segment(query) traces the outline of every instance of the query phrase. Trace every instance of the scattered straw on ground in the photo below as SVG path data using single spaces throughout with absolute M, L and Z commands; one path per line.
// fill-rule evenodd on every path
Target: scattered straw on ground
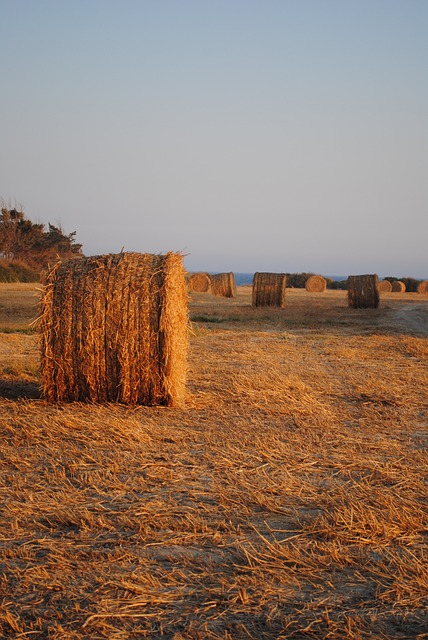
M 1 506 L 0 638 L 106 639 L 157 638 L 214 640 L 310 638 L 426 638 L 428 573 L 426 559 L 427 510 L 426 467 L 428 372 L 428 341 L 394 323 L 395 309 L 412 300 L 428 305 L 421 296 L 385 299 L 378 309 L 349 310 L 345 292 L 317 296 L 311 313 L 309 294 L 290 292 L 286 309 L 252 309 L 250 291 L 233 300 L 195 294 L 190 303 L 192 324 L 186 407 L 178 408 L 67 405 L 48 405 L 38 398 L 11 396 L 11 387 L 24 389 L 23 372 L 0 372 L 3 394 L 0 400 Z M 37 387 L 37 336 L 1 336 L 0 349 L 13 337 L 12 350 L 24 349 L 33 385 Z

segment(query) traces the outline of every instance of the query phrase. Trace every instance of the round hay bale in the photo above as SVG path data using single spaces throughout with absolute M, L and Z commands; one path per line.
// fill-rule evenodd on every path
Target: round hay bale
M 382 280 L 378 285 L 379 292 L 386 293 L 387 293 L 391 292 L 392 288 L 392 285 L 390 281 L 388 280 Z
M 187 292 L 181 255 L 173 253 L 162 255 L 122 253 L 58 262 L 47 274 L 42 301 L 41 324 L 41 356 L 42 388 L 47 402 L 70 401 L 82 401 L 98 403 L 113 402 L 132 404 L 173 406 L 181 403 L 185 388 L 187 345 Z
M 377 274 L 368 274 L 364 275 L 348 276 L 348 306 L 354 308 L 377 308 L 379 304 L 378 277 Z
M 401 281 L 394 281 L 392 284 L 392 292 L 395 292 L 402 293 L 406 291 L 406 287 L 404 283 Z
M 211 288 L 211 283 L 210 276 L 206 273 L 194 273 L 189 277 L 188 282 L 188 290 L 195 292 L 210 292 Z
M 428 281 L 421 281 L 417 288 L 417 292 L 421 294 L 427 294 L 428 292 Z
M 285 307 L 286 291 L 286 275 L 282 273 L 276 273 L 256 272 L 253 277 L 252 302 L 252 306 L 258 307 L 263 306 L 273 306 L 283 308 Z
M 305 289 L 309 292 L 324 292 L 326 289 L 326 279 L 319 275 L 311 275 L 306 281 L 305 285 Z
M 237 289 L 234 274 L 231 272 L 227 273 L 223 273 L 212 275 L 210 276 L 211 286 L 211 290 L 214 295 L 232 298 L 237 295 Z

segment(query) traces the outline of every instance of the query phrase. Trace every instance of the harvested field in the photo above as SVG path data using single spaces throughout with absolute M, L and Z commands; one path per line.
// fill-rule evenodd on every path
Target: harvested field
M 1 581 L 0 638 L 89 639 L 166 638 L 178 640 L 267 640 L 295 638 L 427 638 L 427 549 L 428 299 L 415 293 L 384 294 L 377 309 L 349 309 L 345 290 L 312 296 L 305 290 L 287 290 L 287 308 L 252 308 L 251 288 L 239 287 L 236 298 L 223 298 L 204 293 L 190 293 L 191 332 L 186 406 L 180 408 L 69 404 L 48 405 L 38 397 L 39 335 L 1 332 L 13 326 L 11 292 L 0 286 L 0 517 Z M 20 305 L 15 324 L 20 328 L 23 311 Z

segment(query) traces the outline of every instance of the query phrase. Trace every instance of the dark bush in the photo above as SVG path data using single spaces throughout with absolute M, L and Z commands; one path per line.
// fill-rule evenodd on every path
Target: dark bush
M 40 279 L 40 274 L 23 263 L 18 261 L 6 261 L 0 260 L 0 282 L 38 282 Z

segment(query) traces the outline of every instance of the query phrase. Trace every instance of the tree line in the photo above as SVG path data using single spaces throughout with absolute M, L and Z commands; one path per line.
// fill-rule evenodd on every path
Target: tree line
M 61 227 L 48 223 L 47 229 L 45 224 L 31 222 L 25 215 L 22 210 L 8 206 L 0 199 L 2 207 L 0 217 L 0 282 L 29 281 L 35 281 L 39 280 L 41 272 L 59 259 L 64 260 L 83 255 L 82 250 L 82 245 L 75 241 L 76 231 L 66 235 Z M 307 280 L 313 273 L 301 272 L 303 273 L 287 273 L 287 286 L 298 288 L 304 288 Z M 416 292 L 421 280 L 406 277 L 398 278 L 389 276 L 385 278 L 391 282 L 399 280 L 404 283 L 408 292 Z M 326 277 L 326 284 L 328 289 L 347 289 L 348 280 L 336 281 Z
M 305 288 L 306 282 L 313 273 L 302 272 L 300 273 L 286 273 L 287 279 L 287 286 L 295 288 Z M 422 280 L 409 277 L 398 277 L 388 276 L 382 279 L 389 280 L 392 284 L 395 281 L 400 281 L 404 283 L 407 292 L 417 292 L 418 286 Z M 326 282 L 326 286 L 328 289 L 339 290 L 348 290 L 348 279 L 338 281 L 325 277 Z
M 401 277 L 399 278 L 391 276 L 386 277 L 381 279 L 387 280 L 392 283 L 395 281 L 402 281 L 406 288 L 406 292 L 417 292 L 419 284 L 422 282 L 420 279 L 416 279 L 411 277 Z M 334 281 L 327 279 L 327 288 L 332 289 L 337 289 L 346 290 L 348 287 L 348 280 L 338 281 Z
M 7 281 L 25 280 L 30 281 L 38 280 L 42 271 L 59 259 L 63 260 L 82 255 L 82 245 L 75 241 L 76 231 L 66 235 L 60 225 L 34 223 L 27 219 L 23 211 L 16 208 L 2 206 L 0 217 L 0 280 Z

